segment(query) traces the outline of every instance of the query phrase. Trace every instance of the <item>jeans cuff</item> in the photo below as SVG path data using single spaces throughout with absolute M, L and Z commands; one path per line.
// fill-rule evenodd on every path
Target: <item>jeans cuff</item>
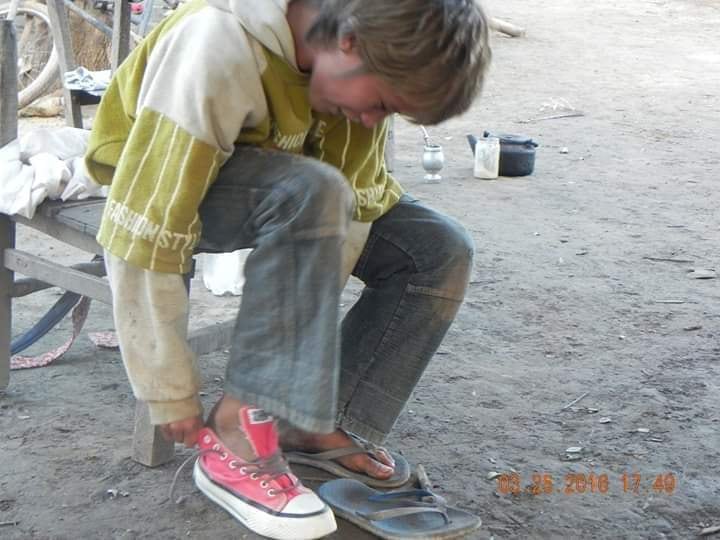
M 337 426 L 341 428 L 373 443 L 379 445 L 383 444 L 387 436 L 387 434 L 351 417 L 340 414 L 338 416 Z
M 274 416 L 285 420 L 295 427 L 308 432 L 327 434 L 332 433 L 336 428 L 335 422 L 331 419 L 323 419 L 307 414 L 298 411 L 288 405 L 268 396 L 261 395 L 235 388 L 230 388 L 226 384 L 225 392 L 232 397 L 246 404 L 263 409 L 266 412 Z

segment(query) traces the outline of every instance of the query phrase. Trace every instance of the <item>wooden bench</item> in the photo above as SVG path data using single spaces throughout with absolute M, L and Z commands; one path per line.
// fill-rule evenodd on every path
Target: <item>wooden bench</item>
M 15 228 L 17 224 L 33 228 L 65 244 L 71 245 L 88 253 L 101 256 L 102 249 L 95 239 L 104 206 L 104 199 L 67 202 L 48 201 L 40 205 L 33 219 L 0 214 L 0 390 L 4 390 L 9 384 L 12 331 L 12 299 L 54 286 L 106 303 L 111 303 L 111 293 L 101 264 L 64 266 L 49 259 L 30 254 L 15 245 Z M 17 138 L 17 43 L 12 21 L 2 20 L 0 24 L 0 89 L 2 96 L 0 103 L 0 148 Z M 149 466 L 156 466 L 170 461 L 174 455 L 174 444 L 164 441 L 157 427 L 150 425 L 147 405 L 138 401 L 136 408 L 133 449 L 132 455 L 135 460 Z M 68 22 L 63 0 L 47 0 L 54 38 L 59 52 L 62 71 L 74 69 Z M 233 323 L 229 322 L 190 333 L 190 345 L 196 354 L 200 355 L 229 346 Z M 115 26 L 113 32 L 113 66 L 117 66 L 128 53 L 129 19 L 129 3 L 125 0 L 115 0 Z M 67 124 L 82 128 L 81 101 L 77 94 L 64 90 Z M 16 272 L 27 277 L 15 280 Z M 189 287 L 190 276 L 186 276 L 186 283 Z

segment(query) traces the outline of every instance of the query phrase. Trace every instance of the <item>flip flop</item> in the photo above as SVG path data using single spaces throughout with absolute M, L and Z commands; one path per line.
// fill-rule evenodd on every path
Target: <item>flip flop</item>
M 416 489 L 382 493 L 357 481 L 348 479 L 339 479 L 322 484 L 316 492 L 331 507 L 336 515 L 373 534 L 379 538 L 387 540 L 446 540 L 460 538 L 476 530 L 481 524 L 480 518 L 462 510 L 448 506 L 443 498 L 426 489 Z
M 292 469 L 302 480 L 326 480 L 339 477 L 356 480 L 371 487 L 390 488 L 397 488 L 407 483 L 411 476 L 411 469 L 409 463 L 402 455 L 388 451 L 395 463 L 395 469 L 393 475 L 386 479 L 379 479 L 371 477 L 365 474 L 353 471 L 345 467 L 337 461 L 339 458 L 364 453 L 374 456 L 380 447 L 352 433 L 344 432 L 354 441 L 354 446 L 314 453 L 298 451 L 283 451 L 284 456 L 290 464 L 301 465 L 326 472 L 330 474 L 318 477 L 317 475 L 305 475 L 304 470 L 297 468 Z

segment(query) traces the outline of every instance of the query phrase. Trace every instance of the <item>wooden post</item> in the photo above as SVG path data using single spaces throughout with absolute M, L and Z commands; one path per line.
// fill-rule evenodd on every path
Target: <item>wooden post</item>
M 15 245 L 15 225 L 7 215 L 0 213 L 0 391 L 4 390 L 9 384 L 9 373 L 11 353 L 12 319 L 12 296 L 14 273 L 5 267 L 2 259 L 6 249 L 13 249 Z
M 148 405 L 144 402 L 139 400 L 136 402 L 134 436 L 133 441 L 133 459 L 142 464 L 151 467 L 155 467 L 166 463 L 174 459 L 174 443 L 165 440 L 160 431 L 159 426 L 153 426 L 150 422 L 149 410 Z
M 17 115 L 18 99 L 17 76 L 17 44 L 14 24 L 14 20 L 0 20 L 0 147 L 4 146 L 17 138 Z M 0 214 L 0 390 L 4 390 L 9 382 L 9 376 L 12 314 L 12 293 L 14 276 L 13 272 L 4 267 L 4 250 L 10 248 L 14 248 L 14 223 L 5 214 Z
M 0 20 L 0 97 L 0 147 L 6 145 L 17 137 L 17 114 L 18 100 L 17 77 L 17 46 L 15 28 L 12 20 Z
M 65 73 L 73 70 L 77 67 L 73 53 L 69 25 L 65 5 L 63 0 L 47 0 L 48 15 L 50 19 L 52 35 L 58 54 L 60 69 L 61 80 L 63 88 L 63 96 L 65 104 L 65 114 L 66 124 L 73 127 L 82 128 L 82 117 L 80 105 L 74 100 L 71 91 L 66 88 L 63 81 Z
M 131 16 L 129 0 L 115 0 L 113 18 L 113 25 L 111 61 L 112 72 L 114 73 L 129 54 L 130 26 Z

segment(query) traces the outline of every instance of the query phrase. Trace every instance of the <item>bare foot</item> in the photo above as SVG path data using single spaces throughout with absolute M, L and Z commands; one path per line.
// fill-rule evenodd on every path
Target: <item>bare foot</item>
M 234 454 L 247 461 L 253 461 L 257 458 L 241 427 L 239 414 L 240 408 L 245 404 L 235 399 L 224 395 L 215 405 L 210 413 L 206 424 L 214 431 L 225 446 Z
M 319 452 L 341 448 L 356 446 L 355 442 L 346 434 L 339 430 L 329 434 L 314 434 L 292 428 L 283 423 L 280 427 L 280 446 L 285 451 L 297 450 L 310 453 Z M 335 460 L 350 470 L 366 474 L 371 477 L 379 479 L 387 479 L 393 475 L 395 464 L 389 452 L 383 448 L 379 448 L 375 454 L 361 453 L 340 458 Z

